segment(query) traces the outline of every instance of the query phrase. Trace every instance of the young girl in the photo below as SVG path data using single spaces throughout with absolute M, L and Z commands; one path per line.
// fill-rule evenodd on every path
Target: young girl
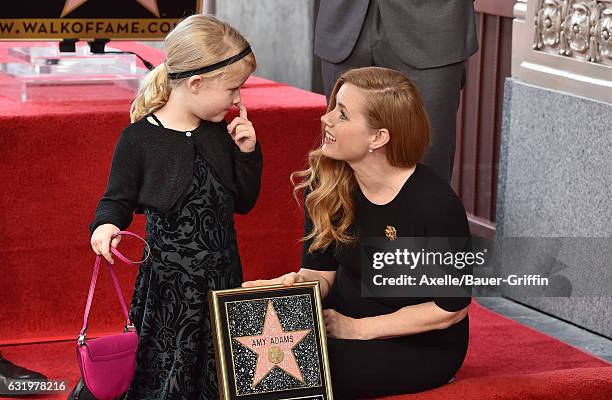
M 146 234 L 153 254 L 139 270 L 133 295 L 130 316 L 136 327 L 139 337 L 136 371 L 125 399 L 218 399 L 214 353 L 207 301 L 207 290 L 239 287 L 242 282 L 242 272 L 233 220 L 233 213 L 245 214 L 253 208 L 259 194 L 262 160 L 254 129 L 240 100 L 240 88 L 257 66 L 248 43 L 235 29 L 211 16 L 193 15 L 180 22 L 165 40 L 167 59 L 147 76 L 131 108 L 131 124 L 122 133 L 116 146 L 107 188 L 97 207 L 95 219 L 90 226 L 92 232 L 91 243 L 94 252 L 113 262 L 109 248 L 118 246 L 119 237 L 110 242 L 113 234 L 128 227 L 134 211 L 146 214 Z M 241 115 L 228 124 L 223 118 L 234 105 L 239 108 Z

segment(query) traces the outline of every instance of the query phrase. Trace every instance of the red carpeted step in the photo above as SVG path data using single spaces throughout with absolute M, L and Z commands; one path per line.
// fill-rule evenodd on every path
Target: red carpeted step
M 65 103 L 19 104 L 0 97 L 0 125 L 3 129 L 0 141 L 4 168 L 0 169 L 0 179 L 3 183 L 0 207 L 3 211 L 0 217 L 0 258 L 5 279 L 0 279 L 0 344 L 17 343 L 56 337 L 71 337 L 80 324 L 94 257 L 89 245 L 88 224 L 93 217 L 96 204 L 104 189 L 114 146 L 121 129 L 128 124 L 128 104 Z M 264 166 L 261 195 L 255 208 L 247 217 L 237 216 L 237 228 L 245 279 L 270 277 L 298 269 L 303 213 L 293 200 L 289 174 L 304 167 L 308 151 L 320 142 L 320 117 L 325 111 L 325 97 L 254 76 L 242 92 L 242 100 L 246 104 L 264 153 Z M 91 332 L 107 332 L 122 323 L 107 275 L 103 274 L 100 290 L 95 296 Z M 126 298 L 130 297 L 136 272 L 133 266 L 121 265 L 118 270 Z M 133 44 L 134 48 L 155 64 L 164 60 L 159 50 Z M 143 218 L 139 215 L 129 229 L 143 234 Z M 120 245 L 136 259 L 139 255 L 134 244 L 127 243 Z M 0 55 L 9 45 L 0 44 Z M 237 113 L 226 116 L 230 121 Z

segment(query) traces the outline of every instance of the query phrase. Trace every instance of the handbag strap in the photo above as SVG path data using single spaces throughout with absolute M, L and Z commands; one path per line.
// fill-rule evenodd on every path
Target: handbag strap
M 92 275 L 83 320 L 83 326 L 78 338 L 79 345 L 82 345 L 85 341 L 89 317 L 90 312 L 101 262 L 103 257 L 97 254 Z M 140 240 L 145 244 L 146 254 L 143 260 L 139 261 L 134 261 L 129 259 L 112 246 L 110 246 L 111 253 L 124 262 L 130 264 L 142 264 L 148 259 L 151 254 L 150 248 L 147 242 L 139 236 L 129 231 L 120 231 L 112 236 L 111 240 L 118 236 L 131 236 Z M 134 328 L 129 318 L 128 310 L 122 292 L 119 282 L 111 264 L 107 260 L 107 264 L 115 289 L 118 298 L 126 321 L 126 328 Z

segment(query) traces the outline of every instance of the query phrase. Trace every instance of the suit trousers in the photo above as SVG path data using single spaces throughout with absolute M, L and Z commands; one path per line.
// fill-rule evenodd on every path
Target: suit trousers
M 337 78 L 345 71 L 349 69 L 370 66 L 378 66 L 399 70 L 415 83 L 421 94 L 429 117 L 432 130 L 432 142 L 424 162 L 449 183 L 452 176 L 456 143 L 456 118 L 460 97 L 460 92 L 465 81 L 466 61 L 439 67 L 424 69 L 415 69 L 404 62 L 397 56 L 387 40 L 376 1 L 371 1 L 365 19 L 362 29 L 354 49 L 347 59 L 339 63 L 332 63 L 322 60 L 322 72 L 325 89 L 328 99 Z M 410 30 L 407 26 L 406 35 L 410 35 Z

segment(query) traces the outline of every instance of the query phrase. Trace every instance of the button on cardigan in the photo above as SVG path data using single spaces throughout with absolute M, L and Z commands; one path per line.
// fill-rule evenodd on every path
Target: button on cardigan
M 144 118 L 124 128 L 116 145 L 106 190 L 100 200 L 96 209 L 95 218 L 89 226 L 91 233 L 101 224 L 110 223 L 123 230 L 129 226 L 134 212 L 142 214 L 145 207 L 150 207 L 166 212 L 172 209 L 181 199 L 193 177 L 195 151 L 198 151 L 220 178 L 223 184 L 234 196 L 235 213 L 247 214 L 254 206 L 259 194 L 262 169 L 262 153 L 258 143 L 254 151 L 247 153 L 241 152 L 228 133 L 226 121 L 217 122 L 201 121 L 200 126 L 187 135 L 181 132 L 155 125 Z

